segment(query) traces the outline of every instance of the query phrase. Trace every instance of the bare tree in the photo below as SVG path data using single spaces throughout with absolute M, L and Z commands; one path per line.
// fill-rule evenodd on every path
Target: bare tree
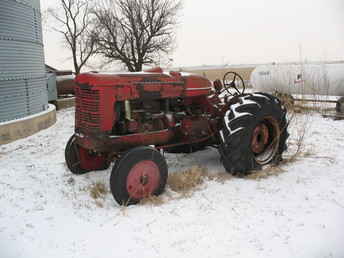
M 64 39 L 68 46 L 71 50 L 72 54 L 74 68 L 76 74 L 79 74 L 81 70 L 86 64 L 90 57 L 94 55 L 96 51 L 95 38 L 92 33 L 91 27 L 93 23 L 91 21 L 89 2 L 88 0 L 59 0 L 60 9 L 49 9 L 49 13 L 57 20 L 60 26 L 53 28 L 64 35 Z
M 110 60 L 119 61 L 125 65 L 129 71 L 141 71 L 143 65 L 154 64 L 159 61 L 162 54 L 167 54 L 172 50 L 175 36 L 175 27 L 177 20 L 177 12 L 181 7 L 181 3 L 177 0 L 104 0 L 93 10 L 96 17 L 95 36 L 98 49 L 98 52 Z

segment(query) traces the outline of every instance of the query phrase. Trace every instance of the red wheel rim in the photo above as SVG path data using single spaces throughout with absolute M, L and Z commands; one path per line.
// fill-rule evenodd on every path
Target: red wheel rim
M 126 186 L 128 194 L 129 194 L 130 198 L 137 199 L 141 199 L 149 196 L 153 194 L 158 187 L 160 182 L 160 172 L 158 166 L 153 161 L 149 160 L 144 160 L 134 165 L 129 172 L 127 178 L 127 182 Z
M 266 145 L 267 145 L 269 138 L 269 130 L 267 126 L 263 123 L 261 123 L 257 125 L 253 132 L 253 134 L 251 144 L 251 148 L 254 153 L 258 154 L 264 151 Z
M 274 158 L 279 148 L 280 136 L 281 132 L 278 121 L 273 117 L 267 116 L 254 128 L 251 140 L 251 149 L 255 157 L 256 162 L 261 165 L 265 165 L 271 162 Z

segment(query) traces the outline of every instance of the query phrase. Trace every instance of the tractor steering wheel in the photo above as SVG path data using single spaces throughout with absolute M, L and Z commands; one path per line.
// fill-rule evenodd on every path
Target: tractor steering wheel
M 223 85 L 224 89 L 222 90 L 226 90 L 230 95 L 234 96 L 239 95 L 243 95 L 245 91 L 245 84 L 243 79 L 238 73 L 229 71 L 225 74 L 223 78 Z M 230 88 L 234 88 L 236 92 L 234 94 L 230 92 Z M 242 85 L 242 89 L 241 90 L 237 87 L 240 85 L 240 81 Z M 237 76 L 239 79 L 239 83 L 237 83 L 237 79 L 236 81 Z

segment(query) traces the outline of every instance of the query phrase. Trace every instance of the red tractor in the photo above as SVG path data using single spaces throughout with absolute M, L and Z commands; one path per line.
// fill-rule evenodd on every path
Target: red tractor
M 186 73 L 174 72 L 163 72 L 159 67 L 145 72 L 109 74 L 91 73 L 80 74 L 75 80 L 77 85 L 75 89 L 76 102 L 75 117 L 75 132 L 66 145 L 65 158 L 69 169 L 75 174 L 82 174 L 89 171 L 107 169 L 112 161 L 115 161 L 110 178 L 110 187 L 115 200 L 122 205 L 134 204 L 148 196 L 161 194 L 164 190 L 168 174 L 168 169 L 163 153 L 168 152 L 176 153 L 181 152 L 186 153 L 196 151 L 209 146 L 218 148 L 223 165 L 228 172 L 244 175 L 267 164 L 280 161 L 282 153 L 286 148 L 287 131 L 286 110 L 277 97 L 264 93 L 245 93 L 244 82 L 240 75 L 229 71 L 221 81 L 217 80 L 213 83 L 203 77 Z

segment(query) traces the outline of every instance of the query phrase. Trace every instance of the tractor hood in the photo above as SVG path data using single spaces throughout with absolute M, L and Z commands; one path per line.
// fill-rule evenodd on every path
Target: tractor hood
M 97 88 L 101 87 L 112 88 L 128 88 L 128 90 L 138 97 L 141 95 L 140 92 L 152 93 L 157 96 L 164 98 L 199 96 L 200 95 L 209 95 L 212 91 L 212 85 L 210 81 L 201 76 L 188 73 L 178 72 L 163 72 L 161 68 L 156 68 L 151 70 L 140 72 L 130 72 L 108 73 L 84 73 L 77 76 L 75 82 L 80 86 L 90 88 L 94 87 Z

